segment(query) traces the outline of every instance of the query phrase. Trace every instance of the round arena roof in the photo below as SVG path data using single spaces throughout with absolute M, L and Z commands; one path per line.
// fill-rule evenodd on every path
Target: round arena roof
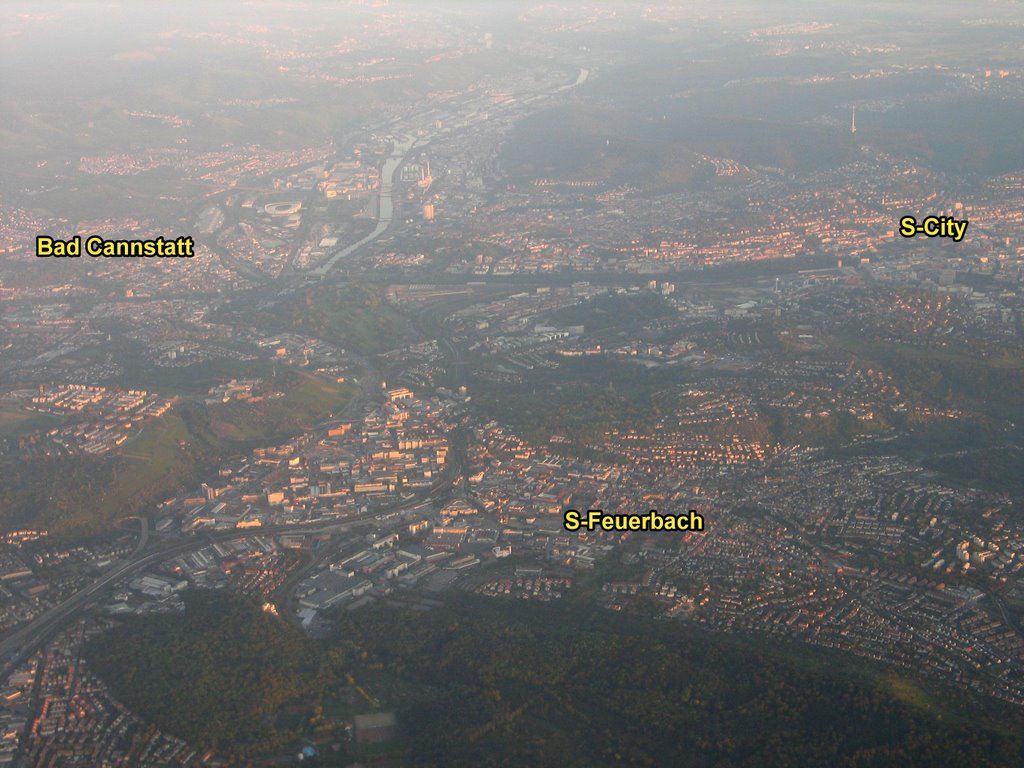
M 287 216 L 298 212 L 301 208 L 301 201 L 291 201 L 287 202 L 280 202 L 267 204 L 264 208 L 265 212 L 273 216 Z

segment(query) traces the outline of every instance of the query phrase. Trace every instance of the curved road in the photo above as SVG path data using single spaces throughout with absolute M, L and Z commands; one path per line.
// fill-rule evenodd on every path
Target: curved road
M 321 523 L 314 526 L 271 526 L 260 528 L 224 531 L 166 545 L 146 555 L 140 554 L 145 543 L 141 540 L 133 553 L 107 573 L 63 602 L 51 608 L 27 624 L 17 629 L 0 641 L 0 657 L 7 668 L 21 660 L 88 603 L 91 598 L 106 587 L 131 574 L 162 561 L 195 549 L 200 549 L 218 541 L 236 539 L 262 535 L 322 533 L 333 529 L 340 531 L 359 523 L 374 519 L 378 513 Z
M 179 541 L 166 544 L 148 554 L 142 554 L 148 540 L 148 523 L 144 521 L 139 541 L 133 553 L 91 584 L 0 640 L 0 662 L 3 666 L 3 674 L 33 651 L 79 611 L 85 607 L 94 595 L 121 579 L 155 564 L 189 551 L 202 548 L 216 542 L 264 535 L 271 536 L 282 534 L 303 535 L 329 532 L 342 533 L 360 524 L 376 520 L 378 517 L 441 495 L 449 488 L 452 477 L 462 472 L 462 461 L 452 461 L 451 474 L 447 473 L 430 488 L 382 509 L 363 515 L 311 524 L 269 526 L 242 530 L 233 529 L 197 536 L 186 541 Z

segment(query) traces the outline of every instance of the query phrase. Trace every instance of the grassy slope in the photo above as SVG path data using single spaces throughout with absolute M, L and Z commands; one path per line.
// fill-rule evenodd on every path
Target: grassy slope
M 51 415 L 31 412 L 12 406 L 0 406 L 0 438 L 11 437 L 16 438 L 21 435 L 37 430 L 47 429 L 59 423 L 60 419 Z
M 246 451 L 252 447 L 279 442 L 308 429 L 343 408 L 355 391 L 351 384 L 340 384 L 306 374 L 288 374 L 277 386 L 286 396 L 255 405 L 233 404 L 208 408 L 192 402 L 182 403 L 165 416 L 148 422 L 139 434 L 124 444 L 120 457 L 79 457 L 50 460 L 37 473 L 21 465 L 11 494 L 0 496 L 0 519 L 8 524 L 31 522 L 44 525 L 59 533 L 79 533 L 101 530 L 128 513 L 148 513 L 154 503 L 183 488 L 194 486 L 210 473 L 225 457 Z M 73 484 L 69 474 L 68 488 L 61 487 L 60 479 L 70 462 L 78 471 Z M 72 486 L 84 477 L 93 477 L 95 482 L 88 492 L 77 492 Z
M 270 444 L 287 439 L 313 426 L 342 408 L 354 392 L 352 385 L 339 384 L 301 373 L 285 391 L 285 397 L 255 406 L 232 404 L 202 409 L 193 407 L 183 415 L 170 414 L 150 425 L 133 441 L 126 445 L 125 456 L 132 469 L 112 490 L 107 509 L 112 515 L 139 496 L 153 496 L 153 489 L 165 487 L 167 477 L 186 482 L 206 474 L 225 456 L 246 450 L 254 446 Z

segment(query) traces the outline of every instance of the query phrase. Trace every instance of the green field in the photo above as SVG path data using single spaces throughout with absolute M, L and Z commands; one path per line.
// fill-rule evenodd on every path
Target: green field
M 32 412 L 13 406 L 0 406 L 0 438 L 15 438 L 33 431 L 49 429 L 61 422 L 59 418 L 51 415 Z
M 105 498 L 104 511 L 115 516 L 119 511 L 133 506 L 135 500 L 141 498 L 152 498 L 162 491 L 169 493 L 174 485 L 192 476 L 207 453 L 197 451 L 207 447 L 195 445 L 196 440 L 183 418 L 175 413 L 170 413 L 146 425 L 138 436 L 124 445 L 123 456 L 126 461 L 124 471 L 119 473 L 117 482 L 113 484 Z
M 242 445 L 269 444 L 292 436 L 298 432 L 306 430 L 341 410 L 355 392 L 357 387 L 349 383 L 339 383 L 306 374 L 287 374 L 290 381 L 283 388 L 276 379 L 266 383 L 269 388 L 284 391 L 284 397 L 255 404 L 240 402 L 208 407 L 208 426 L 213 435 L 225 442 Z
M 240 297 L 227 305 L 211 318 L 215 322 L 263 328 L 270 332 L 293 332 L 314 337 L 349 350 L 369 354 L 390 350 L 402 342 L 409 332 L 405 317 L 383 299 L 381 289 L 372 286 L 346 285 L 342 286 L 316 286 L 284 299 L 259 295 Z
M 111 490 L 105 506 L 111 515 L 132 505 L 137 497 L 153 499 L 183 484 L 196 483 L 226 456 L 288 439 L 313 426 L 343 408 L 355 391 L 352 385 L 339 384 L 305 374 L 289 374 L 284 387 L 285 397 L 256 405 L 237 403 L 207 407 L 189 405 L 181 410 L 181 414 L 172 413 L 146 426 L 138 437 L 124 445 L 124 457 L 128 463 L 128 469 Z
M 232 378 L 268 378 L 273 375 L 272 363 L 264 360 L 243 361 L 223 358 L 209 360 L 182 367 L 158 367 L 141 355 L 129 354 L 124 359 L 124 373 L 116 379 L 118 385 L 127 388 L 138 388 L 170 395 L 202 395 L 214 386 Z

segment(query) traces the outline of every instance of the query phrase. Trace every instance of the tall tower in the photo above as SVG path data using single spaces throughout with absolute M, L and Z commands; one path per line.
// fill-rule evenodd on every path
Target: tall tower
M 855 134 L 857 130 L 856 126 L 855 115 L 856 117 L 855 111 L 855 107 L 852 108 L 851 123 L 851 134 Z
M 426 159 L 425 168 L 421 164 L 421 178 L 417 183 L 418 187 L 425 190 L 430 188 L 432 184 L 432 176 L 431 174 L 429 158 Z

